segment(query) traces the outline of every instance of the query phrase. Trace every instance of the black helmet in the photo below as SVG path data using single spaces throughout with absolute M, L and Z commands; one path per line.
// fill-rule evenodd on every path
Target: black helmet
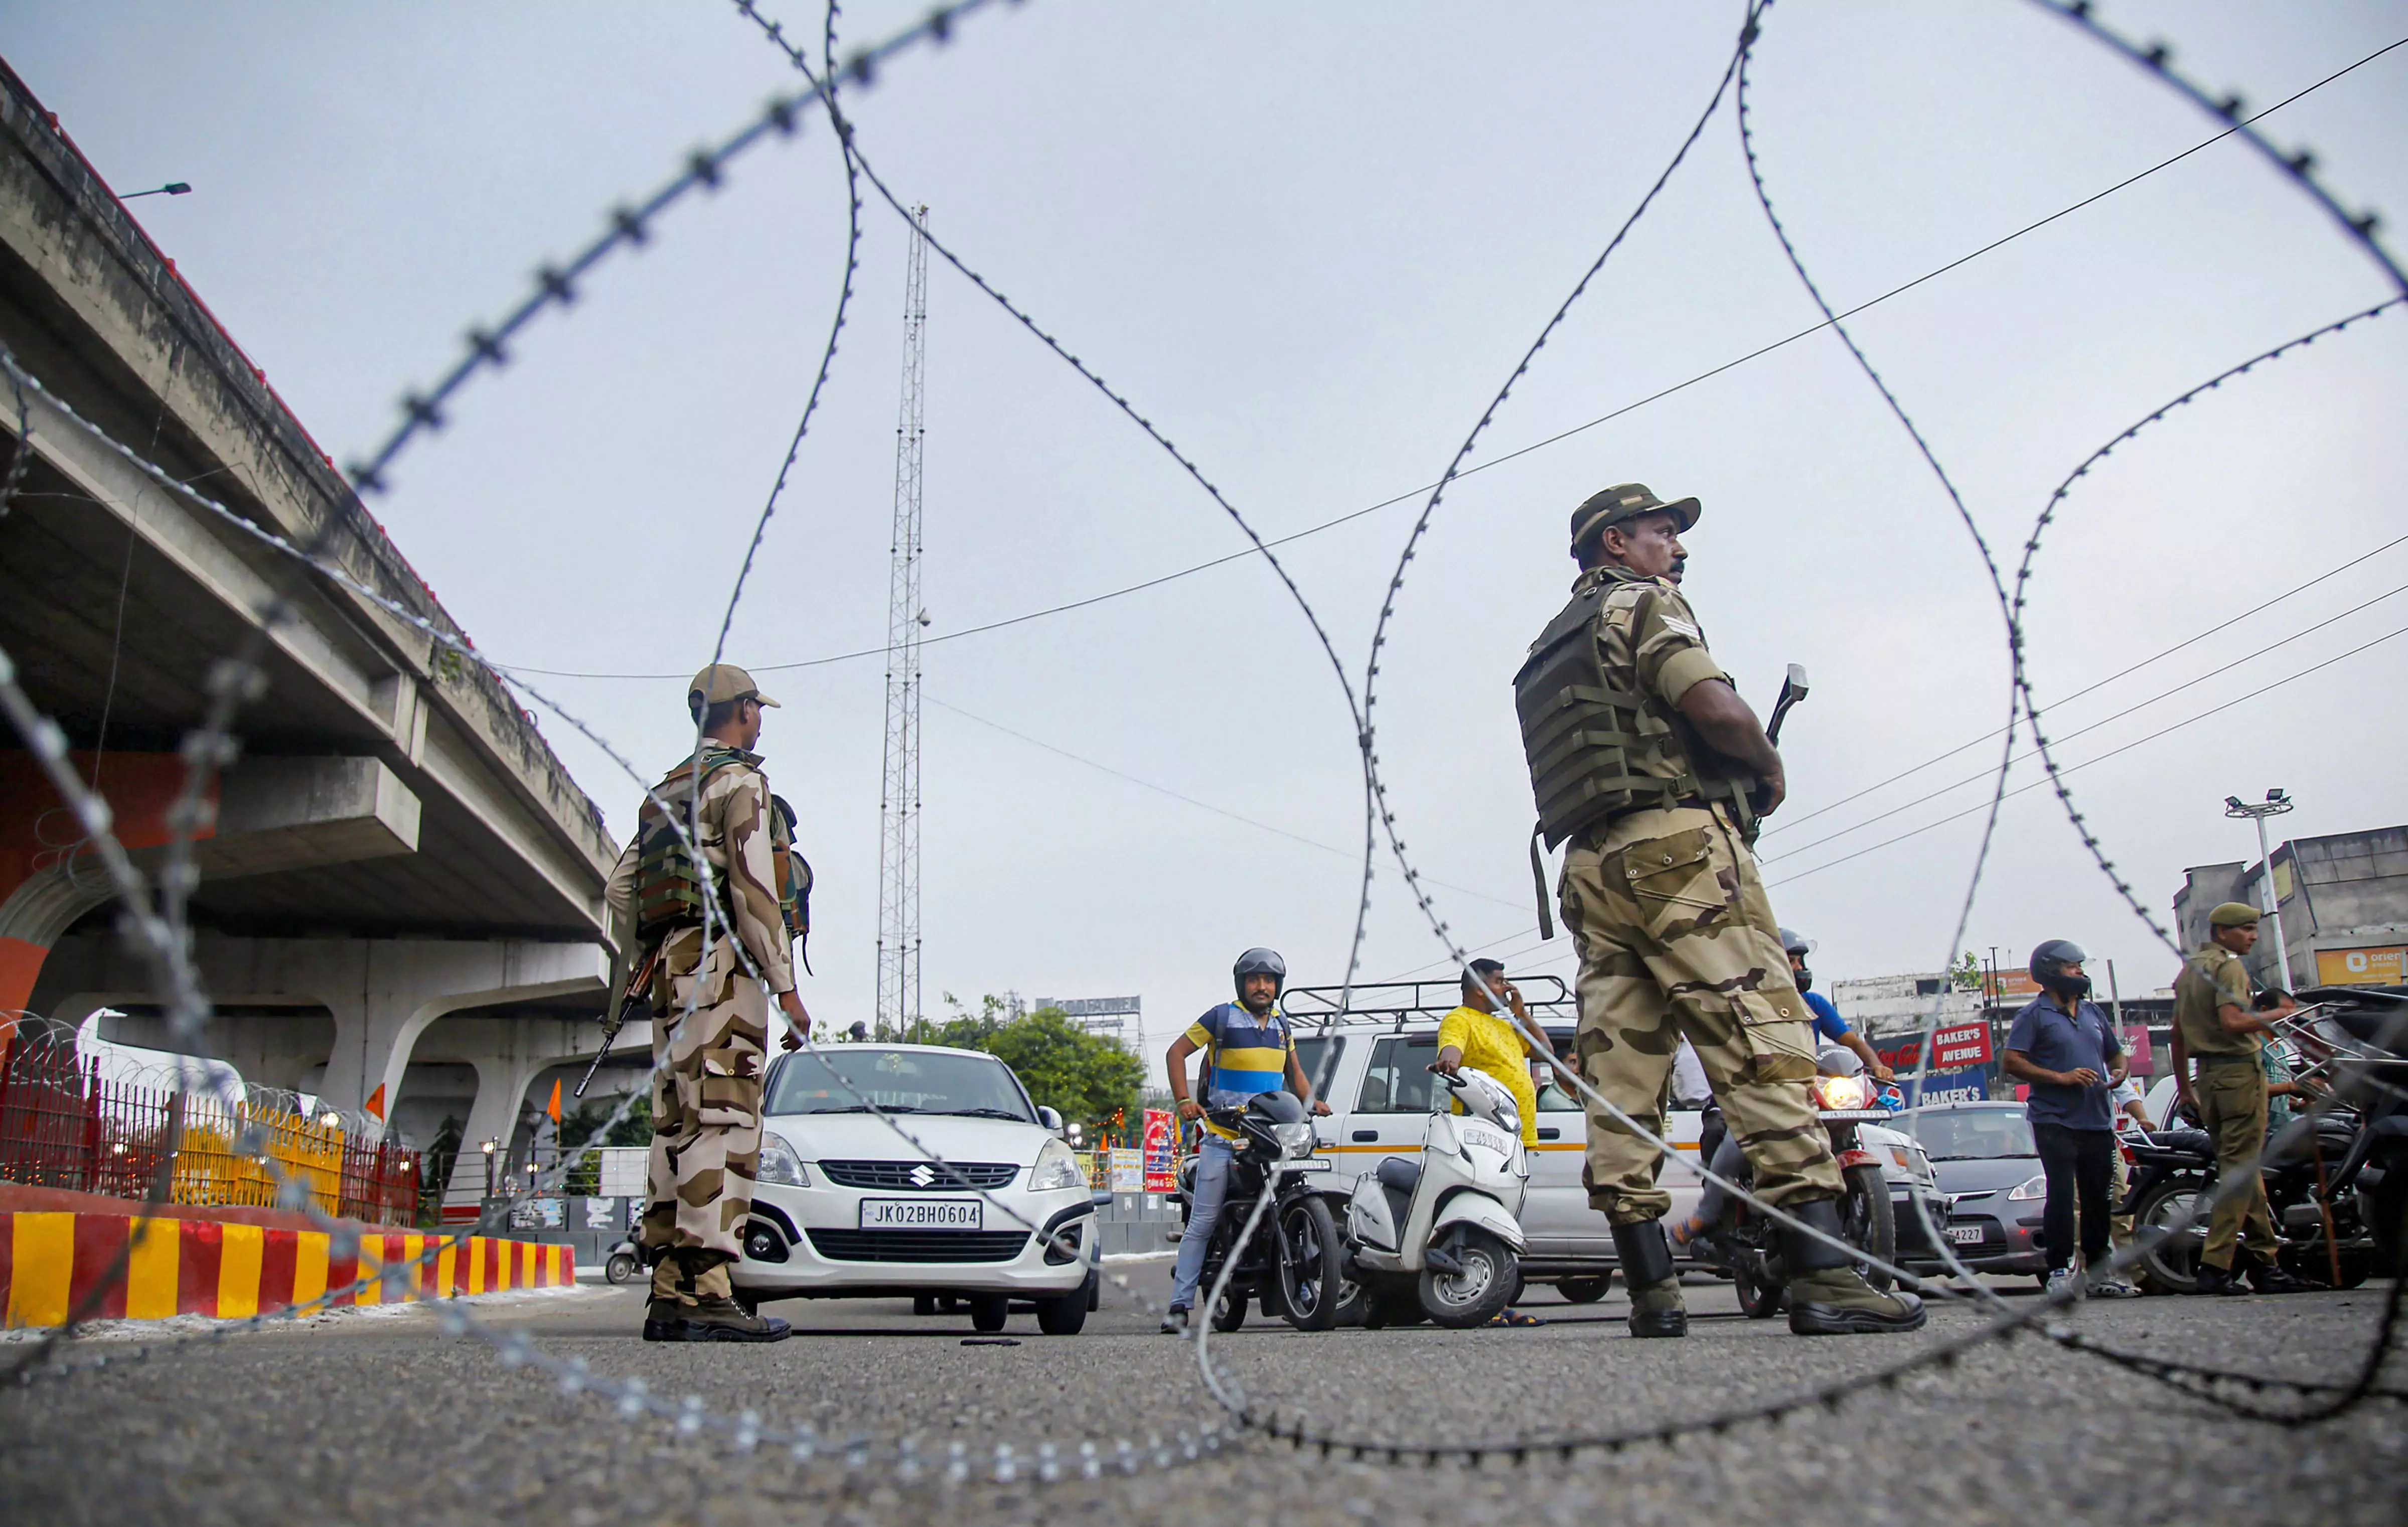
M 2027 968 L 2034 982 L 2050 992 L 2079 998 L 2087 995 L 2092 987 L 2087 975 L 2068 975 L 2064 967 L 2081 965 L 2086 958 L 2086 951 L 2071 941 L 2058 939 L 2044 942 L 2033 950 Z
M 1813 943 L 1803 935 L 1784 926 L 1779 930 L 1783 945 L 1786 953 L 1802 958 L 1813 952 Z
M 1244 983 L 1250 975 L 1268 974 L 1273 978 L 1275 994 L 1283 988 L 1286 967 L 1283 958 L 1275 951 L 1263 946 L 1249 949 L 1240 956 L 1233 967 L 1233 984 L 1242 999 Z

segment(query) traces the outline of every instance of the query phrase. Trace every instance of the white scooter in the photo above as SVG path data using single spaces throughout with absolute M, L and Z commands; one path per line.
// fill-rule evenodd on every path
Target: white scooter
M 1510 1305 L 1522 1283 L 1518 1263 L 1527 1246 L 1517 1220 L 1529 1180 L 1517 1103 L 1502 1085 L 1477 1069 L 1464 1068 L 1454 1076 L 1437 1073 L 1441 1087 L 1419 1158 L 1389 1157 L 1357 1180 L 1349 1199 L 1346 1220 L 1347 1277 L 1365 1290 L 1367 1326 L 1409 1322 L 1425 1315 L 1441 1327 L 1465 1328 L 1484 1325 Z M 1449 1110 L 1455 1100 L 1467 1110 L 1459 1116 Z

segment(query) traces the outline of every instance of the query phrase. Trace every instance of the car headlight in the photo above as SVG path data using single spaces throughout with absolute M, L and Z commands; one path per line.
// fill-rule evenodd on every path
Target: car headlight
M 1314 1145 L 1313 1128 L 1309 1120 L 1276 1124 L 1271 1128 L 1285 1159 L 1300 1159 L 1312 1155 Z
M 2007 1196 L 2010 1200 L 2018 1201 L 2044 1200 L 2046 1196 L 2046 1180 L 2044 1174 L 2035 1174 L 2010 1191 Z
M 756 1170 L 756 1182 L 769 1185 L 798 1188 L 810 1187 L 810 1179 L 803 1163 L 792 1146 L 777 1134 L 764 1132 Z
M 1030 1181 L 1030 1189 L 1041 1191 L 1087 1186 L 1087 1177 L 1070 1148 L 1060 1140 L 1048 1140 L 1038 1157 Z

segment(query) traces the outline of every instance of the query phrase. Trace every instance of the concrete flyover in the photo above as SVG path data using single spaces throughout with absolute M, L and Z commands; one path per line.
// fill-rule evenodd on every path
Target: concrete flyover
M 530 1082 L 595 1044 L 612 958 L 603 885 L 616 852 L 597 812 L 506 689 L 403 618 L 291 560 L 157 483 L 38 395 L 0 386 L 0 471 L 22 455 L 22 480 L 0 524 L 0 641 L 32 699 L 68 733 L 77 771 L 105 794 L 136 862 L 155 863 L 170 840 L 168 809 L 187 778 L 179 745 L 204 715 L 212 664 L 250 643 L 258 653 L 266 686 L 241 713 L 242 755 L 211 791 L 194 853 L 196 955 L 222 1009 L 208 1043 L 269 1084 L 301 1087 L 428 1133 L 438 1120 L 412 1103 L 413 1083 L 445 1065 L 475 1071 L 474 1131 L 509 1140 Z M 0 65 L 0 342 L 64 405 L 259 526 L 303 544 L 440 632 L 461 632 L 300 424 L 15 75 Z M 123 1011 L 108 1036 L 139 1043 L 164 1037 L 148 979 L 114 940 L 112 893 L 22 740 L 0 729 L 0 1030 L 22 1009 L 74 1022 L 105 1006 Z

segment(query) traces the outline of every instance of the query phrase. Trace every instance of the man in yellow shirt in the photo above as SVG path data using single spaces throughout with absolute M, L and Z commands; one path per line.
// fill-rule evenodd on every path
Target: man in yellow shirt
M 1531 1046 L 1516 1025 L 1497 1015 L 1491 989 L 1501 991 L 1516 1018 L 1527 1023 L 1526 1010 L 1518 989 L 1503 979 L 1503 967 L 1497 959 L 1474 959 L 1462 984 L 1463 1003 L 1442 1018 L 1438 1037 L 1439 1054 L 1434 1069 L 1452 1075 L 1467 1065 L 1492 1076 L 1512 1094 L 1520 1114 L 1522 1137 L 1526 1151 L 1537 1147 L 1537 1096 L 1528 1063 Z
M 1526 1009 L 1518 989 L 1504 980 L 1502 964 L 1491 958 L 1474 959 L 1461 985 L 1463 1003 L 1443 1017 L 1438 1036 L 1439 1055 L 1432 1069 L 1453 1075 L 1466 1065 L 1482 1072 L 1504 1086 L 1515 1100 L 1525 1151 L 1537 1147 L 1537 1095 L 1528 1062 L 1532 1048 L 1518 1028 L 1496 1013 L 1492 990 L 1502 992 L 1516 1018 L 1527 1022 Z M 1513 1326 L 1534 1326 L 1542 1322 L 1510 1306 L 1491 1323 Z

